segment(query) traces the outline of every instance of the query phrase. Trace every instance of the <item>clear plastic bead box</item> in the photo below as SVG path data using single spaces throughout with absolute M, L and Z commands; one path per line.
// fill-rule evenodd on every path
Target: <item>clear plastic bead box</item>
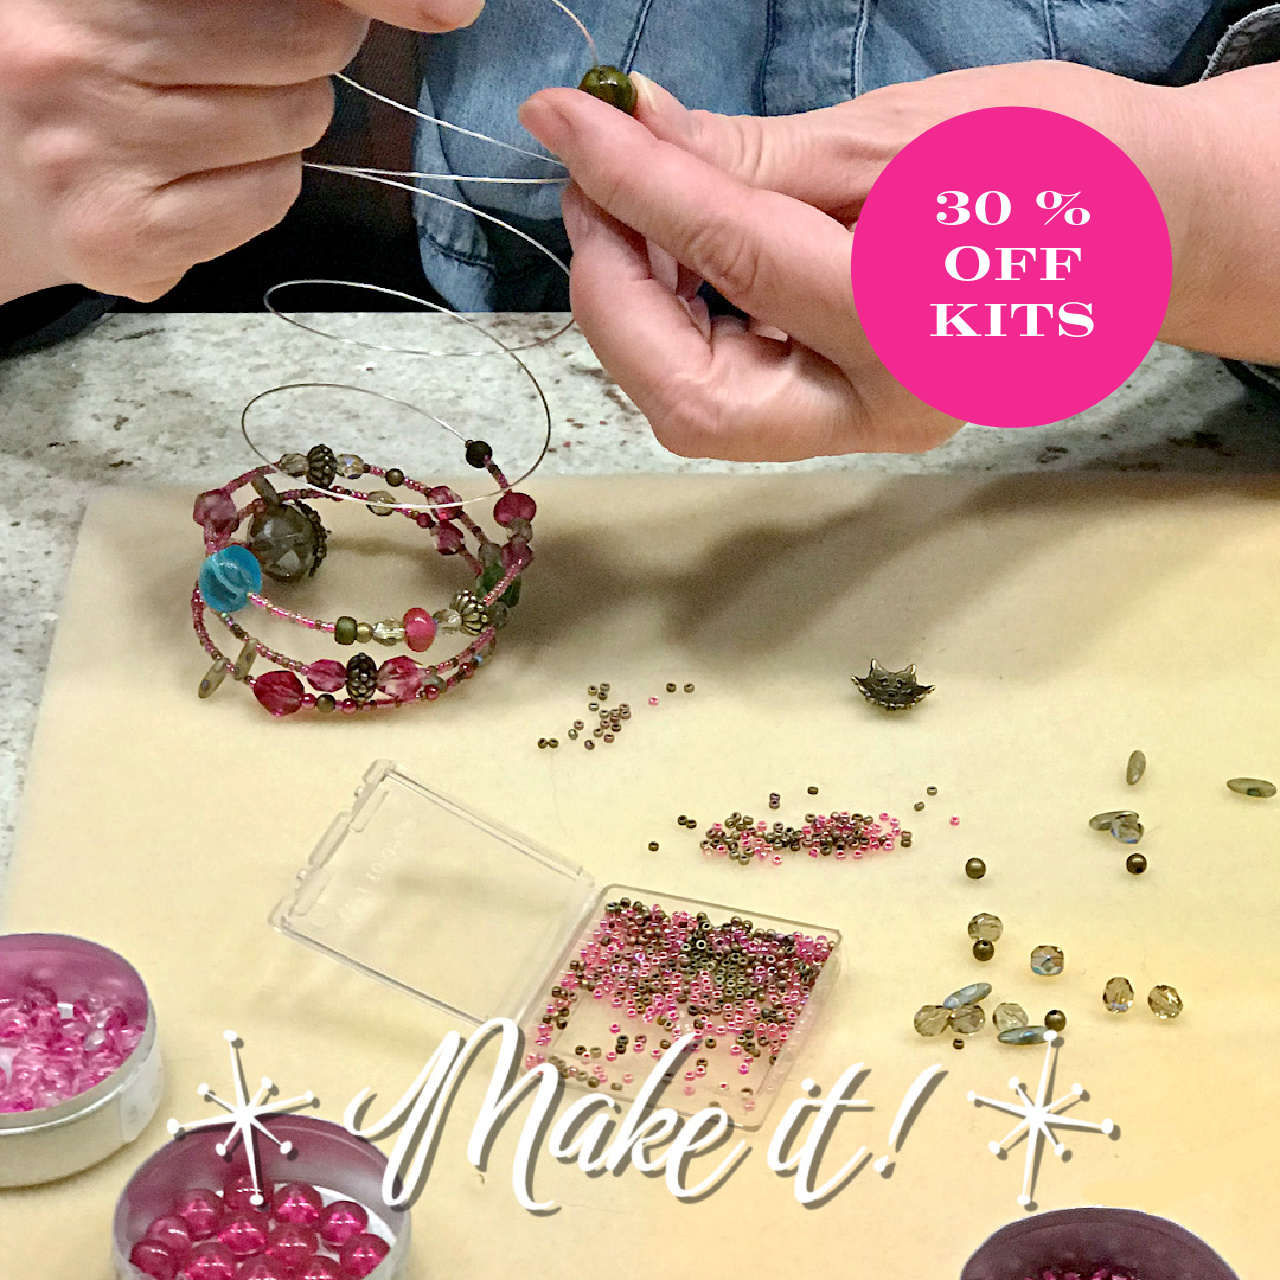
M 611 884 L 600 888 L 580 866 L 406 776 L 386 761 L 371 766 L 350 810 L 338 815 L 271 916 L 271 924 L 284 934 L 475 1026 L 496 1016 L 514 1019 L 525 1033 L 525 1054 L 552 1056 L 590 1076 L 598 1066 L 608 1077 L 594 1086 L 623 1104 L 635 1097 L 658 1062 L 652 1051 L 695 1027 L 685 1009 L 670 1029 L 629 1017 L 609 1000 L 579 999 L 564 1030 L 552 1029 L 550 1045 L 536 1043 L 550 992 L 590 938 L 607 904 L 624 897 L 672 912 L 706 913 L 713 924 L 748 916 L 757 929 L 824 939 L 831 951 L 775 1062 L 762 1055 L 742 1074 L 743 1055 L 733 1053 L 734 1040 L 704 1023 L 701 1034 L 715 1037 L 716 1047 L 701 1046 L 686 1056 L 660 1095 L 660 1102 L 687 1114 L 717 1101 L 745 1129 L 761 1125 L 794 1060 L 799 1057 L 836 979 L 841 951 L 838 931 L 655 890 Z M 619 1032 L 628 1036 L 628 1050 L 609 1062 Z M 647 1038 L 642 1052 L 633 1049 L 637 1032 Z M 593 1087 L 576 1075 L 570 1086 Z

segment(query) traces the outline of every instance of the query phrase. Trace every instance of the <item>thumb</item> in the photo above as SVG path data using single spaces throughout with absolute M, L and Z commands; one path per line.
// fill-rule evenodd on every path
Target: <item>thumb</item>
M 729 116 L 686 108 L 674 95 L 646 76 L 631 72 L 638 96 L 634 115 L 655 137 L 677 146 L 748 185 L 789 195 L 845 221 L 856 216 L 867 191 L 885 162 L 878 148 L 861 144 L 849 121 L 846 106 L 821 109 L 800 115 L 771 117 Z
M 468 26 L 478 18 L 484 7 L 485 0 L 341 0 L 347 7 L 390 25 L 428 33 L 438 33 Z

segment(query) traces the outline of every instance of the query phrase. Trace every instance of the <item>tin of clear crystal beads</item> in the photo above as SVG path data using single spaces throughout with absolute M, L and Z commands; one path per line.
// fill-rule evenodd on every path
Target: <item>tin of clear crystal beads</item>
M 976 1004 L 990 996 L 992 989 L 991 985 L 986 983 L 974 983 L 966 986 L 949 995 L 943 1002 L 944 1007 L 954 1009 L 967 1004 Z
M 1047 1028 L 1041 1025 L 1035 1025 L 1012 1029 L 998 1033 L 997 1039 L 1001 1043 L 1015 1045 L 1041 1044 L 1050 1033 Z
M 248 677 L 257 656 L 256 642 L 251 639 L 245 641 L 235 661 L 231 674 L 234 680 L 243 681 Z
M 918 1010 L 914 1017 L 914 1028 L 920 1035 L 929 1037 L 939 1035 L 951 1025 L 952 1010 L 940 1005 L 925 1005 Z
M 1135 811 L 1126 810 L 1100 812 L 1089 819 L 1089 826 L 1095 831 L 1109 831 L 1114 820 L 1124 817 L 1131 817 L 1136 819 L 1138 815 Z
M 1050 945 L 1041 945 L 1031 950 L 1030 963 L 1033 972 L 1042 976 L 1055 976 L 1062 973 L 1064 968 L 1064 955 L 1060 948 Z
M 1118 976 L 1110 979 L 1106 984 L 1102 998 L 1104 1006 L 1108 1011 L 1115 1013 L 1124 1013 L 1129 1011 L 1135 1001 L 1135 990 L 1127 978 Z
M 982 1030 L 986 1020 L 984 1010 L 978 1004 L 965 1004 L 954 1010 L 952 1017 L 952 1029 L 963 1035 L 970 1035 Z
M 226 662 L 220 660 L 213 665 L 202 679 L 198 687 L 198 696 L 203 700 L 213 695 L 222 684 L 227 674 Z
M 357 479 L 367 473 L 368 469 L 367 465 L 360 456 L 352 453 L 344 453 L 337 456 L 337 471 L 346 479 Z
M 1003 935 L 1003 922 L 995 915 L 983 912 L 975 915 L 970 921 L 967 927 L 969 937 L 974 941 L 988 942 L 995 943 Z
M 1172 1019 L 1180 1015 L 1183 1010 L 1183 1002 L 1178 992 L 1173 987 L 1161 984 L 1154 987 L 1148 995 L 1147 1002 L 1152 1012 L 1161 1019 Z
M 289 476 L 300 477 L 306 474 L 308 467 L 308 462 L 305 455 L 298 453 L 287 453 L 279 459 L 277 465 L 278 469 Z
M 378 643 L 387 646 L 395 646 L 405 639 L 405 628 L 399 620 L 387 619 L 374 624 L 372 631 L 372 639 Z
M 1133 750 L 1126 764 L 1126 781 L 1129 786 L 1136 785 L 1144 775 L 1147 763 L 1145 755 L 1141 750 Z
M 1029 1025 L 1029 1017 L 1024 1009 L 1016 1003 L 1001 1003 L 996 1008 L 993 1014 L 993 1021 L 998 1034 L 1025 1028 Z
M 1144 826 L 1139 822 L 1136 814 L 1123 814 L 1113 819 L 1110 825 L 1110 831 L 1114 838 L 1122 843 L 1130 845 L 1137 844 L 1141 839 L 1144 832 Z
M 1228 780 L 1226 786 L 1235 793 L 1256 798 L 1270 798 L 1276 795 L 1277 791 L 1275 784 L 1262 779 L 1241 777 Z

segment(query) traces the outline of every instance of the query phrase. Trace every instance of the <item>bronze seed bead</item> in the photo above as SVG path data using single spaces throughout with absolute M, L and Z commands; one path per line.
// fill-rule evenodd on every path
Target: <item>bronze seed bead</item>
M 544 737 L 543 738 L 539 738 L 537 744 L 538 748 L 543 749 L 547 748 L 548 744 L 548 740 Z
M 465 457 L 468 465 L 476 469 L 484 469 L 492 461 L 492 450 L 489 444 L 482 440 L 468 440 L 465 446 Z
M 686 683 L 683 687 L 683 691 L 686 693 L 691 693 L 695 691 L 695 685 L 692 683 Z
M 986 863 L 980 858 L 974 857 L 967 860 L 965 867 L 965 872 L 967 877 L 973 880 L 978 880 L 983 878 L 986 873 Z
M 389 468 L 384 473 L 383 478 L 390 487 L 400 487 L 404 482 L 405 477 L 403 471 L 398 468 Z
M 559 745 L 558 739 L 553 738 L 548 740 L 548 744 L 549 748 L 556 749 Z
M 807 794 L 811 795 L 815 795 L 819 794 L 819 790 L 818 786 L 814 785 L 807 786 Z
M 974 942 L 972 950 L 975 959 L 985 962 L 993 959 L 995 947 L 991 941 L 979 940 Z
M 356 633 L 355 638 L 358 643 L 364 644 L 371 643 L 373 636 L 373 630 L 372 625 L 367 622 L 358 622 L 356 626 Z
M 1063 1032 L 1067 1024 L 1067 1019 L 1065 1013 L 1057 1009 L 1047 1012 L 1044 1019 L 1044 1025 L 1047 1029 L 1057 1033 Z
M 1130 874 L 1137 875 L 1141 874 L 1146 871 L 1148 865 L 1147 858 L 1142 853 L 1134 852 L 1129 855 L 1126 860 L 1126 869 Z
M 332 712 L 336 706 L 336 701 L 332 695 L 328 694 L 319 694 L 316 699 L 316 709 L 321 712 Z
M 918 812 L 923 811 L 925 805 L 923 801 L 917 801 L 913 806 L 915 811 Z
M 960 1038 L 955 1038 L 953 1041 L 953 1049 L 962 1050 L 965 1046 L 965 1041 Z
M 648 845 L 648 850 L 651 852 L 655 852 L 659 850 L 659 843 L 656 841 L 651 841 Z
M 666 691 L 669 693 L 673 693 L 677 690 L 677 686 L 674 682 L 669 682 L 666 686 Z
M 931 797 L 938 795 L 938 790 L 936 786 L 930 786 L 926 788 L 926 794 Z

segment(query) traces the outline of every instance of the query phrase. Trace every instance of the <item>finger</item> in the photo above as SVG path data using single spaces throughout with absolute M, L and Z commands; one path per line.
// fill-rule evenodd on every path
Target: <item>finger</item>
M 812 205 L 846 223 L 856 216 L 868 190 L 890 156 L 869 133 L 860 133 L 852 125 L 848 109 L 828 108 L 793 116 L 766 117 L 728 116 L 687 108 L 665 88 L 637 73 L 631 73 L 639 94 L 634 115 L 656 137 L 686 150 L 750 186 L 779 192 Z
M 484 0 L 343 0 L 352 8 L 370 17 L 392 25 L 422 32 L 436 33 L 458 29 L 474 22 L 484 8 Z
M 590 199 L 622 223 L 654 241 L 711 284 L 736 307 L 796 337 L 802 344 L 835 361 L 866 346 L 855 315 L 849 273 L 852 238 L 846 228 L 811 206 L 770 191 L 757 190 L 699 158 L 652 136 L 641 123 L 576 90 L 547 90 L 534 96 L 521 109 L 522 124 L 566 163 L 575 181 Z
M 788 460 L 855 447 L 860 406 L 838 369 L 812 353 L 747 333 L 741 321 L 725 317 L 702 329 L 678 295 L 652 277 L 644 240 L 593 205 L 572 185 L 564 197 L 565 224 L 574 247 L 570 296 L 578 323 L 606 369 L 646 415 L 660 443 L 677 454 L 743 460 Z
M 134 295 L 134 290 L 152 282 L 176 280 L 196 263 L 215 258 L 277 224 L 298 196 L 301 179 L 300 157 L 294 156 L 189 176 L 153 191 L 119 187 L 87 193 L 64 209 L 54 230 L 72 261 L 79 265 L 78 279 L 101 292 Z

